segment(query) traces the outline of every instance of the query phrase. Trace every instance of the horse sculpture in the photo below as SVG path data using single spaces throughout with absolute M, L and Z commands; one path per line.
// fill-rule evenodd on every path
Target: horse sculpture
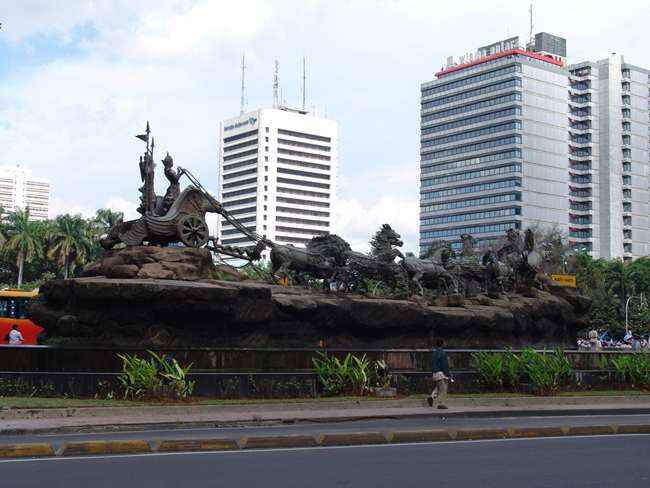
M 529 227 L 524 233 L 524 247 L 521 253 L 522 258 L 520 265 L 520 270 L 521 274 L 529 285 L 541 288 L 542 284 L 539 279 L 540 269 L 542 265 L 547 259 L 547 252 L 538 246 L 533 232 Z
M 461 234 L 462 243 L 462 247 L 460 259 L 454 262 L 453 268 L 447 267 L 462 286 L 462 292 L 467 295 L 468 289 L 468 283 L 471 281 L 479 282 L 482 287 L 486 279 L 484 266 L 482 266 L 474 252 L 473 246 L 479 241 L 469 234 Z
M 387 282 L 396 290 L 400 282 L 406 286 L 408 277 L 404 269 L 395 262 L 396 257 L 404 257 L 400 251 L 394 248 L 403 246 L 399 234 L 392 229 L 390 225 L 384 224 L 374 236 L 370 243 L 372 248 L 370 254 L 365 254 L 357 252 L 350 252 L 346 257 L 345 273 L 348 282 L 356 288 L 365 288 L 366 280 L 370 279 Z
M 271 275 L 277 284 L 278 273 L 287 276 L 294 282 L 301 277 L 308 274 L 315 278 L 324 280 L 324 289 L 328 292 L 330 283 L 334 281 L 337 273 L 345 265 L 345 258 L 351 249 L 348 243 L 339 236 L 329 234 L 313 237 L 305 248 L 297 248 L 292 245 L 269 244 L 271 248 L 270 257 L 272 264 Z M 297 271 L 298 275 L 294 278 L 287 271 L 290 270 Z
M 446 269 L 443 263 L 448 263 L 450 259 L 453 259 L 453 252 L 449 243 L 445 241 L 433 242 L 426 254 L 421 258 L 407 256 L 403 258 L 400 264 L 407 272 L 410 282 L 416 285 L 419 289 L 421 295 L 424 295 L 424 287 L 437 290 L 442 288 L 445 293 L 455 290 L 454 279 L 450 272 Z
M 486 283 L 488 291 L 499 291 L 504 294 L 506 290 L 506 284 L 512 284 L 514 287 L 514 272 L 513 268 L 499 258 L 499 256 L 494 253 L 489 249 L 483 256 L 482 263 L 485 269 L 486 277 Z

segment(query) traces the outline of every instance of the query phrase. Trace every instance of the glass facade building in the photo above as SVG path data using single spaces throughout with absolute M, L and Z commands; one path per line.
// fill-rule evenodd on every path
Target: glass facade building
M 526 51 L 519 49 L 517 37 L 481 48 L 475 54 L 461 57 L 461 64 L 455 64 L 450 56 L 445 70 L 436 74 L 436 80 L 421 85 L 421 166 L 420 251 L 426 251 L 432 242 L 439 239 L 449 240 L 455 248 L 460 247 L 460 236 L 466 232 L 477 238 L 480 245 L 503 237 L 508 229 L 524 229 L 530 226 L 552 227 L 562 232 L 576 249 L 586 249 L 595 258 L 631 260 L 650 253 L 650 71 L 626 64 L 619 54 L 598 62 L 585 62 L 565 67 L 566 45 L 564 39 L 539 33 L 535 38 L 540 44 L 529 43 Z
M 472 234 L 481 243 L 501 239 L 509 228 L 522 229 L 534 223 L 547 224 L 563 223 L 565 231 L 567 224 L 567 194 L 568 176 L 566 168 L 567 76 L 559 61 L 519 49 L 516 43 L 513 48 L 489 56 L 491 45 L 476 51 L 486 56 L 458 66 L 450 66 L 436 74 L 436 80 L 421 85 L 421 175 L 420 250 L 425 251 L 434 240 L 449 239 L 454 247 L 459 247 L 461 234 Z M 513 47 L 512 40 L 508 40 L 508 47 Z

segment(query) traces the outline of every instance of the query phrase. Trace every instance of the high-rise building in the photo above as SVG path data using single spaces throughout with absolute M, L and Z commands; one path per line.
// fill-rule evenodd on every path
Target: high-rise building
M 568 66 L 569 80 L 569 168 L 570 183 L 569 192 L 569 235 L 573 244 L 592 251 L 593 256 L 609 259 L 620 257 L 627 261 L 650 254 L 650 194 L 649 189 L 650 71 L 627 64 L 621 55 L 614 55 L 598 62 L 584 62 Z
M 480 48 L 474 53 L 460 57 L 460 64 L 448 57 L 447 67 L 421 87 L 421 221 L 420 248 L 425 251 L 433 240 L 449 239 L 455 247 L 460 246 L 460 234 L 469 233 L 479 239 L 479 243 L 499 239 L 509 228 L 522 229 L 535 224 L 555 228 L 564 233 L 575 248 L 588 250 L 593 257 L 632 259 L 648 255 L 650 242 L 649 141 L 649 71 L 626 64 L 620 55 L 597 62 L 585 62 L 566 67 L 566 40 L 541 32 L 524 50 L 519 48 L 518 37 Z
M 332 120 L 308 115 L 307 111 L 282 107 L 277 109 L 262 109 L 223 121 L 221 126 L 219 199 L 229 212 L 249 229 L 275 242 L 303 246 L 314 236 L 335 232 L 336 218 L 338 148 L 338 123 Z M 251 248 L 255 244 L 222 218 L 218 225 L 219 243 Z M 262 258 L 269 259 L 266 253 Z
M 3 208 L 5 213 L 19 208 L 24 210 L 28 205 L 30 212 L 30 220 L 47 220 L 49 211 L 50 178 L 32 177 L 32 170 L 18 166 L 0 166 L 0 204 Z

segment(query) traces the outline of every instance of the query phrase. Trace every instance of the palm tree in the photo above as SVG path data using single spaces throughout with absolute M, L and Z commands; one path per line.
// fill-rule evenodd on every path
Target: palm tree
M 99 209 L 96 211 L 96 215 L 93 220 L 93 226 L 99 230 L 100 234 L 106 232 L 115 225 L 123 220 L 123 212 L 120 211 L 114 212 L 110 209 Z
M 13 212 L 9 212 L 3 221 L 2 232 L 5 238 L 3 249 L 5 255 L 13 251 L 17 252 L 17 265 L 19 269 L 18 280 L 18 286 L 20 287 L 22 283 L 24 267 L 26 262 L 31 262 L 34 257 L 42 258 L 44 249 L 44 226 L 42 222 L 29 220 L 29 205 L 23 210 L 16 208 Z
M 67 279 L 70 273 L 71 264 L 82 264 L 89 255 L 93 244 L 92 236 L 89 230 L 88 222 L 79 214 L 72 216 L 65 214 L 56 217 L 49 231 L 50 247 L 47 255 L 51 258 L 56 257 L 58 265 L 64 267 L 64 279 Z

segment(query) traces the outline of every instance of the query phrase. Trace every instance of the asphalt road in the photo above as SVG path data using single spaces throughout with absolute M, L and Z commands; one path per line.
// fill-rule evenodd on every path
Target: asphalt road
M 362 446 L 185 453 L 5 460 L 0 461 L 0 475 L 3 486 L 17 488 L 118 486 L 123 487 L 294 487 L 371 486 L 375 487 L 416 486 L 563 488 L 568 487 L 606 487 L 647 488 L 650 484 L 647 459 L 650 435 L 628 435 L 556 437 Z

